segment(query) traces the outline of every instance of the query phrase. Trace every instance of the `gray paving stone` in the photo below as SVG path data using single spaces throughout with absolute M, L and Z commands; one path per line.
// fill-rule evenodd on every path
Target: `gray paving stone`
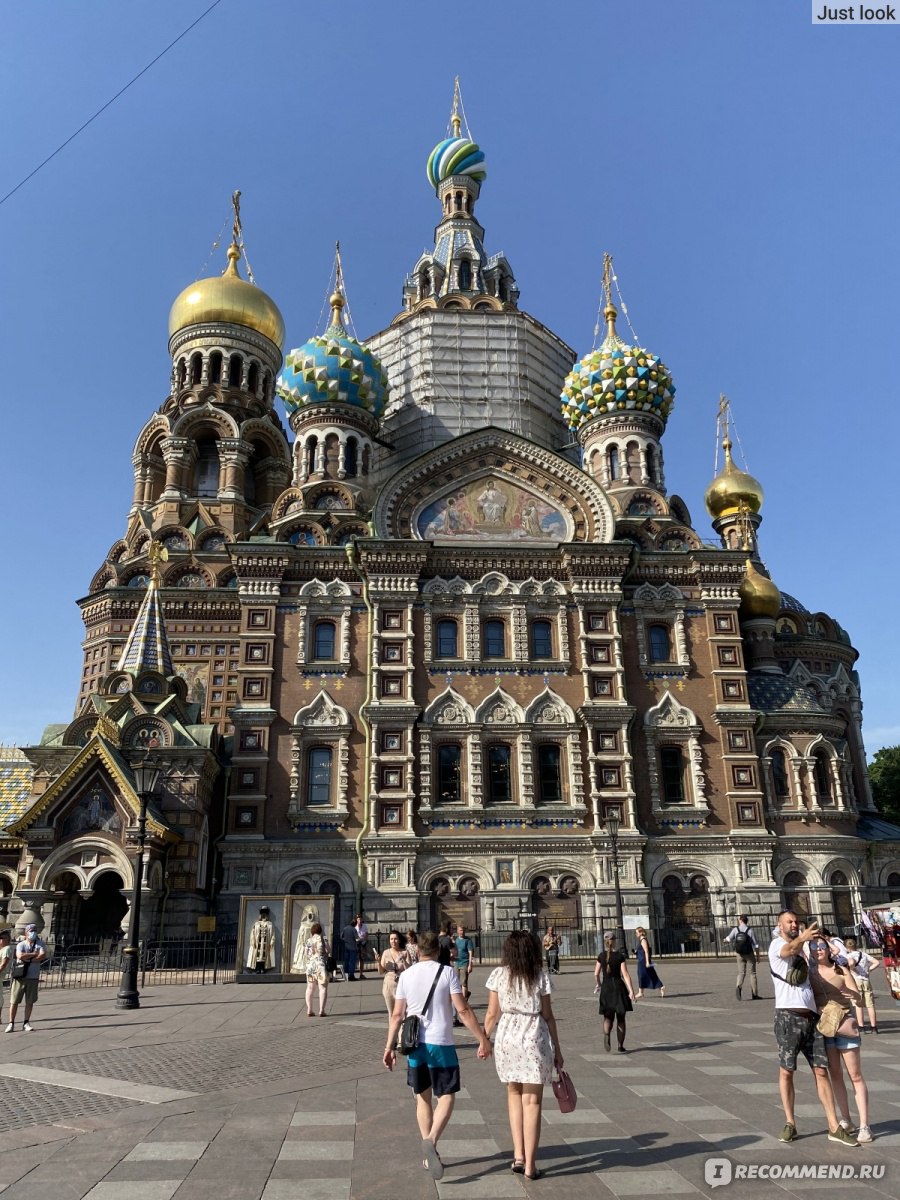
M 698 1189 L 683 1176 L 675 1171 L 667 1169 L 644 1168 L 639 1171 L 604 1171 L 597 1177 L 617 1196 L 646 1196 L 679 1193 L 697 1193 Z
M 182 1179 L 170 1180 L 99 1182 L 85 1195 L 84 1200 L 170 1200 L 182 1183 Z
M 494 1174 L 475 1179 L 468 1178 L 459 1180 L 454 1180 L 446 1175 L 436 1183 L 437 1194 L 440 1200 L 492 1200 L 496 1197 L 500 1200 L 511 1200 L 511 1198 L 524 1198 L 525 1194 L 519 1179 L 508 1171 L 506 1175 Z
M 291 1118 L 291 1127 L 303 1126 L 307 1127 L 322 1126 L 356 1125 L 356 1113 L 354 1109 L 334 1111 L 297 1110 Z
M 719 1056 L 709 1051 L 673 1051 L 669 1053 L 668 1057 L 677 1062 L 710 1061 L 714 1061 L 718 1060 Z
M 207 1149 L 208 1142 L 192 1142 L 154 1141 L 138 1143 L 125 1157 L 123 1161 L 128 1162 L 157 1160 L 164 1161 L 186 1160 L 197 1161 Z
M 599 1110 L 590 1108 L 580 1100 L 576 1109 L 573 1113 L 562 1113 L 557 1109 L 549 1107 L 545 1102 L 542 1113 L 542 1119 L 545 1124 L 565 1126 L 576 1124 L 581 1125 L 610 1124 L 611 1118 Z
M 351 1181 L 350 1177 L 333 1179 L 311 1178 L 305 1175 L 302 1190 L 303 1200 L 351 1200 Z M 299 1190 L 296 1182 L 283 1180 L 269 1180 L 262 1194 L 262 1200 L 298 1200 Z
M 683 1096 L 690 1096 L 696 1094 L 679 1085 L 673 1084 L 658 1084 L 654 1085 L 638 1084 L 629 1084 L 629 1088 L 637 1095 L 644 1098 Z
M 645 1066 L 633 1065 L 622 1065 L 617 1067 L 607 1066 L 601 1067 L 602 1071 L 611 1078 L 616 1077 L 628 1077 L 647 1076 L 654 1077 L 658 1076 L 659 1072 Z
M 734 1120 L 741 1119 L 717 1106 L 710 1105 L 700 1106 L 669 1107 L 660 1106 L 661 1110 L 669 1116 L 681 1122 Z
M 491 1138 L 473 1138 L 459 1139 L 443 1136 L 437 1145 L 442 1159 L 447 1166 L 454 1159 L 475 1160 L 488 1158 L 499 1153 L 499 1148 L 496 1142 Z M 452 1130 L 452 1121 L 450 1128 Z
M 721 1076 L 723 1077 L 745 1075 L 753 1075 L 757 1073 L 743 1066 L 735 1065 L 718 1065 L 714 1066 L 698 1066 L 697 1069 L 704 1074 L 711 1076 Z
M 777 1080 L 775 1083 L 758 1081 L 758 1082 L 736 1083 L 732 1085 L 737 1089 L 750 1095 L 771 1095 L 776 1099 L 778 1096 L 778 1089 Z
M 326 1143 L 319 1141 L 297 1140 L 285 1142 L 278 1155 L 278 1161 L 291 1160 L 298 1160 L 315 1161 L 322 1157 L 326 1152 L 329 1159 L 352 1159 L 354 1155 L 354 1141 L 330 1141 Z

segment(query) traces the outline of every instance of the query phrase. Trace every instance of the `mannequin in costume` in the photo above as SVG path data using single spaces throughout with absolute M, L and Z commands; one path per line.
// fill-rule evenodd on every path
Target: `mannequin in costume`
M 317 906 L 308 903 L 303 908 L 295 944 L 295 948 L 290 970 L 296 973 L 305 972 L 307 968 L 306 961 L 307 957 L 306 950 L 306 945 L 311 933 L 312 924 L 320 923 L 320 918 Z
M 270 911 L 268 907 L 261 907 L 259 911 L 259 918 L 252 926 L 250 938 L 250 948 L 247 960 L 247 968 L 260 974 L 275 967 L 275 929 L 270 917 Z

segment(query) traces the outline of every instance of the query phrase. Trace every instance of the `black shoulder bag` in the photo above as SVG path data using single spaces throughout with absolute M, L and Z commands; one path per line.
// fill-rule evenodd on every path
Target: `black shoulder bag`
M 437 983 L 443 969 L 443 965 L 439 964 L 421 1014 L 417 1015 L 410 1014 L 405 1017 L 400 1028 L 397 1047 L 400 1054 L 407 1055 L 418 1048 L 420 1032 L 420 1016 L 427 1015 Z

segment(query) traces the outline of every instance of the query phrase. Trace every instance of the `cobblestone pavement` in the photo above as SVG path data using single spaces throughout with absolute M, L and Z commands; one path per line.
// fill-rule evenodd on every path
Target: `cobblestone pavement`
M 725 1167 L 764 1170 L 870 1167 L 885 1172 L 877 1179 L 736 1178 L 718 1197 L 808 1197 L 816 1187 L 852 1189 L 855 1199 L 900 1196 L 900 1014 L 880 988 L 882 1036 L 864 1038 L 863 1063 L 870 1092 L 874 1145 L 851 1150 L 829 1143 L 806 1065 L 798 1071 L 798 1141 L 788 1146 L 776 1140 L 783 1124 L 772 1033 L 772 1000 L 736 1002 L 731 963 L 661 962 L 668 997 L 648 996 L 629 1018 L 628 1054 L 604 1053 L 589 964 L 565 963 L 554 997 L 562 1046 L 580 1096 L 575 1114 L 561 1115 L 547 1093 L 540 1159 L 548 1175 L 535 1183 L 511 1174 L 504 1092 L 491 1063 L 477 1063 L 471 1038 L 464 1030 L 459 1042 L 464 1087 L 441 1149 L 448 1170 L 437 1184 L 423 1170 L 405 1072 L 387 1073 L 380 1064 L 386 1018 L 378 981 L 331 985 L 328 1019 L 306 1018 L 301 987 L 280 984 L 161 987 L 144 992 L 140 1011 L 117 1012 L 114 989 L 45 992 L 34 1010 L 35 1032 L 0 1035 L 0 1128 L 5 1131 L 0 1171 L 1 1200 L 455 1200 L 544 1197 L 570 1200 L 672 1194 L 713 1195 L 704 1173 L 707 1159 L 724 1160 Z M 475 974 L 473 997 L 482 1007 L 484 968 Z

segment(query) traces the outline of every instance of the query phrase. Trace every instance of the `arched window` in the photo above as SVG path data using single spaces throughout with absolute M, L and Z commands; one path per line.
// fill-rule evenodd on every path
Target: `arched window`
M 439 801 L 445 804 L 458 803 L 462 800 L 461 791 L 461 749 L 459 745 L 451 744 L 445 744 L 438 747 L 438 757 L 437 791 Z
M 462 211 L 462 201 L 463 197 L 462 192 L 458 191 L 454 193 L 454 207 L 456 211 Z
M 254 469 L 249 465 L 244 472 L 244 499 L 249 504 L 255 504 L 256 500 L 256 477 Z
M 448 619 L 442 619 L 437 624 L 437 652 L 436 657 L 458 659 L 458 624 L 456 620 Z
M 886 885 L 889 897 L 900 897 L 900 873 L 896 872 L 892 872 L 887 876 Z
M 332 804 L 332 749 L 325 747 L 314 747 L 309 750 L 307 762 L 308 770 L 306 796 L 308 806 L 326 806 Z
M 810 899 L 805 875 L 799 871 L 791 871 L 785 875 L 783 883 L 783 895 L 784 907 L 794 912 L 803 920 L 808 920 L 810 913 Z
M 255 394 L 257 392 L 259 383 L 259 369 L 258 364 L 252 363 L 249 368 L 247 380 L 247 386 L 249 391 Z
M 362 474 L 364 477 L 369 475 L 370 459 L 370 449 L 368 445 L 363 446 L 362 459 Z
M 471 289 L 472 283 L 472 274 L 471 265 L 468 259 L 462 259 L 459 266 L 459 270 L 458 274 L 460 290 L 467 291 Z
M 505 640 L 505 623 L 501 620 L 487 620 L 483 626 L 483 657 L 486 659 L 506 657 Z
M 208 381 L 213 384 L 217 384 L 221 382 L 223 357 L 220 351 L 215 351 L 210 355 L 209 362 L 209 368 Z
M 509 745 L 499 744 L 494 744 L 488 747 L 488 765 L 487 780 L 488 800 L 491 804 L 508 802 L 512 799 L 511 780 L 511 751 Z
M 197 455 L 194 472 L 195 494 L 199 497 L 214 497 L 218 495 L 219 473 L 219 459 L 218 450 L 215 442 L 211 440 L 198 442 Z
M 271 386 L 271 372 L 265 371 L 263 378 L 263 399 L 265 400 L 269 399 Z
M 345 446 L 344 463 L 345 476 L 351 478 L 357 476 L 358 466 L 358 443 L 355 437 L 348 438 Z
M 192 386 L 200 384 L 202 375 L 202 356 L 199 352 L 195 352 L 191 357 L 190 364 L 190 381 Z
M 684 758 L 681 748 L 672 746 L 663 746 L 660 750 L 660 769 L 663 799 L 664 803 L 668 805 L 684 803 L 685 798 L 684 787 Z
M 831 804 L 833 799 L 831 784 L 831 778 L 828 759 L 824 753 L 819 752 L 814 755 L 814 779 L 816 796 L 819 804 Z
M 553 653 L 552 625 L 549 620 L 539 619 L 533 621 L 531 627 L 531 655 L 533 659 L 552 659 Z
M 649 627 L 648 633 L 649 637 L 649 653 L 650 661 L 654 663 L 667 662 L 671 661 L 671 650 L 669 630 L 668 626 L 663 624 L 654 624 Z
M 309 475 L 313 474 L 316 469 L 316 461 L 318 444 L 318 440 L 314 435 L 307 440 L 305 448 L 306 458 L 306 470 Z
M 614 446 L 609 448 L 607 455 L 608 467 L 608 474 L 611 481 L 617 480 L 620 476 L 620 467 L 619 450 Z
M 561 776 L 561 754 L 560 747 L 555 744 L 543 744 L 538 747 L 538 798 L 540 803 L 545 804 L 561 803 L 562 799 Z
M 327 619 L 316 623 L 314 629 L 314 659 L 319 660 L 333 661 L 335 657 L 336 637 L 336 623 Z
M 178 360 L 177 377 L 177 385 L 179 389 L 185 387 L 187 371 L 185 359 L 183 357 Z
M 419 286 L 420 298 L 425 298 L 430 295 L 431 290 L 429 274 L 427 269 L 421 272 L 419 278 Z
M 779 799 L 787 799 L 790 794 L 785 754 L 781 749 L 774 749 L 771 754 L 772 773 L 775 796 Z
M 648 478 L 652 484 L 656 482 L 656 469 L 655 452 L 654 447 L 647 445 L 645 452 Z
M 243 362 L 241 356 L 237 354 L 231 354 L 229 362 L 228 385 L 234 387 L 239 387 L 242 379 Z

